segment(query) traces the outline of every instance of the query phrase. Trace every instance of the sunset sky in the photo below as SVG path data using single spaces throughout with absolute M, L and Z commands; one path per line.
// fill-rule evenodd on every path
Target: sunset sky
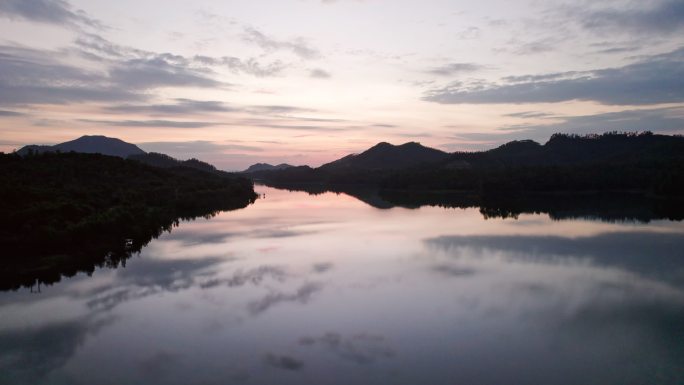
M 0 0 L 0 151 L 8 152 L 27 144 L 54 144 L 92 133 L 114 137 L 183 159 L 196 157 L 228 170 L 239 170 L 257 162 L 318 165 L 367 148 L 380 141 L 396 143 L 415 141 L 447 151 L 487 149 L 513 139 L 533 139 L 543 142 L 554 132 L 576 133 L 647 130 L 662 133 L 684 133 L 684 0 L 635 1 L 375 0 L 252 0 L 248 1 L 172 0 Z

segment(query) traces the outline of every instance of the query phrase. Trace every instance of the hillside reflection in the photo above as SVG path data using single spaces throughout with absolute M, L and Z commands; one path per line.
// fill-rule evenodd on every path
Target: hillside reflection
M 165 213 L 146 223 L 125 223 L 113 228 L 102 229 L 93 239 L 85 236 L 75 239 L 45 239 L 39 234 L 30 234 L 20 243 L 13 243 L 8 246 L 2 245 L 6 256 L 0 263 L 0 291 L 17 289 L 26 287 L 39 292 L 42 286 L 57 283 L 64 277 L 71 277 L 79 273 L 92 274 L 96 268 L 112 268 L 125 267 L 127 260 L 141 251 L 149 242 L 165 233 L 169 233 L 183 221 L 190 221 L 200 218 L 210 219 L 223 211 L 246 207 L 251 201 L 237 204 L 232 202 L 220 206 L 186 210 L 181 213 Z M 50 251 L 39 245 L 57 245 Z
M 390 209 L 396 207 L 415 209 L 426 206 L 464 209 L 477 207 L 484 218 L 516 218 L 522 214 L 546 214 L 553 220 L 581 219 L 607 221 L 631 221 L 646 222 L 665 219 L 676 221 L 684 220 L 684 203 L 681 199 L 648 197 L 642 194 L 618 193 L 543 194 L 539 193 L 503 195 L 481 195 L 465 192 L 383 190 L 365 186 L 313 184 L 269 184 L 269 186 L 290 191 L 302 191 L 314 196 L 329 192 L 349 195 L 375 208 L 382 209 Z

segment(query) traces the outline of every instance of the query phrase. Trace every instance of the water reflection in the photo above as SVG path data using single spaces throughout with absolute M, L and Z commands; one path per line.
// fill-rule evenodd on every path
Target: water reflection
M 340 334 L 332 332 L 328 332 L 320 336 L 307 336 L 301 337 L 298 341 L 300 345 L 308 347 L 319 347 L 355 364 L 371 364 L 380 359 L 388 359 L 394 357 L 395 353 L 393 349 L 389 346 L 384 336 L 378 335 L 372 335 L 363 333 L 350 336 L 341 336 Z
M 631 221 L 648 222 L 654 220 L 664 219 L 680 221 L 684 219 L 684 201 L 679 198 L 659 198 L 633 193 L 559 193 L 553 194 L 533 193 L 523 194 L 519 193 L 502 195 L 480 195 L 470 192 L 426 191 L 380 190 L 374 187 L 347 185 L 310 184 L 277 184 L 271 186 L 290 191 L 303 191 L 315 196 L 329 192 L 351 196 L 373 207 L 381 209 L 390 209 L 396 207 L 415 209 L 426 206 L 449 208 L 478 208 L 484 218 L 516 218 L 522 214 L 548 214 L 550 218 L 556 220 L 579 219 L 589 219 L 607 221 Z
M 669 281 L 673 283 L 684 284 L 684 233 L 666 233 L 630 231 L 632 232 L 613 232 L 573 238 L 557 236 L 442 236 L 426 240 L 429 247 L 448 251 L 453 255 L 476 254 L 479 259 L 494 254 L 505 255 L 514 260 L 534 260 L 540 263 L 568 263 L 572 261 L 596 266 L 615 267 L 632 273 Z
M 94 270 L 90 277 L 82 273 L 32 294 L 29 290 L 0 293 L 0 384 L 93 384 L 116 383 L 174 384 L 455 384 L 555 383 L 566 384 L 683 383 L 684 376 L 684 225 L 680 222 L 653 219 L 650 223 L 576 220 L 553 221 L 545 214 L 519 214 L 517 219 L 484 219 L 479 209 L 446 210 L 436 207 L 377 209 L 345 194 L 289 192 L 260 187 L 267 196 L 246 209 L 186 223 L 152 241 L 122 268 Z
M 97 268 L 106 267 L 110 268 L 125 267 L 127 260 L 135 255 L 153 239 L 157 238 L 165 232 L 170 232 L 183 221 L 191 221 L 201 217 L 207 219 L 215 216 L 222 210 L 216 209 L 219 204 L 214 207 L 206 207 L 183 210 L 182 213 L 174 212 L 165 212 L 149 220 L 149 223 L 123 223 L 100 229 L 96 237 L 83 236 L 72 239 L 54 239 L 43 234 L 28 234 L 22 243 L 13 243 L 5 250 L 9 256 L 0 262 L 0 290 L 14 290 L 24 287 L 36 288 L 39 292 L 41 285 L 49 285 L 58 282 L 64 277 L 71 277 L 82 272 L 90 274 Z M 253 202 L 252 200 L 236 203 L 224 203 L 223 210 L 235 209 L 237 207 L 244 207 Z M 200 240 L 200 242 L 208 241 L 217 236 L 212 234 L 207 240 Z M 51 245 L 55 245 L 54 249 L 45 251 Z M 222 238 L 214 240 L 221 242 Z

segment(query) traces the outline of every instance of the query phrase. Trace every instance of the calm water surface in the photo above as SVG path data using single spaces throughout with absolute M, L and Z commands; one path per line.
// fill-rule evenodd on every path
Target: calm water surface
M 614 223 L 585 220 L 551 221 L 547 215 L 522 215 L 516 219 L 484 219 L 477 209 L 445 209 L 436 207 L 377 209 L 345 194 L 314 195 L 257 187 L 266 197 L 248 208 L 186 223 L 152 242 L 122 268 L 96 270 L 92 276 L 81 274 L 35 292 L 28 290 L 0 293 L 0 384 L 534 384 L 684 384 L 684 226 L 682 222 Z

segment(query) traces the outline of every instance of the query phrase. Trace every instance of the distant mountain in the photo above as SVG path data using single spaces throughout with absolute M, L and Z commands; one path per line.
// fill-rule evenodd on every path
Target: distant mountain
M 111 138 L 103 136 L 84 136 L 75 140 L 51 146 L 39 145 L 27 145 L 16 152 L 23 157 L 32 153 L 36 154 L 50 152 L 56 152 L 67 153 L 71 152 L 82 153 L 94 153 L 134 160 L 152 166 L 162 168 L 170 168 L 181 167 L 190 168 L 216 174 L 223 174 L 228 175 L 229 173 L 218 170 L 212 165 L 194 158 L 184 161 L 176 159 L 168 155 L 160 153 L 147 153 L 135 145 L 116 138 Z
M 248 173 L 252 179 L 277 183 L 332 183 L 355 184 L 368 184 L 377 183 L 378 179 L 389 172 L 445 161 L 450 155 L 445 152 L 424 146 L 419 143 L 411 142 L 400 145 L 394 145 L 382 142 L 359 154 L 352 154 L 332 162 L 323 165 L 317 168 L 307 166 L 289 167 L 277 169 L 270 169 L 257 167 Z
M 424 146 L 416 142 L 410 142 L 397 146 L 386 142 L 382 142 L 359 154 L 352 154 L 332 162 L 325 164 L 319 168 L 322 171 L 366 170 L 392 170 L 410 167 L 425 163 L 437 162 L 445 159 L 449 157 L 448 153 L 435 149 Z
M 396 146 L 383 142 L 360 154 L 347 156 L 317 168 L 307 166 L 250 173 L 250 177 L 267 183 L 283 185 L 297 183 L 332 185 L 374 185 L 387 190 L 453 190 L 486 193 L 582 191 L 636 191 L 658 195 L 684 195 L 684 136 L 655 135 L 651 132 L 635 133 L 610 132 L 605 134 L 577 135 L 555 134 L 543 145 L 531 140 L 513 141 L 488 151 L 447 153 L 412 143 Z
M 111 138 L 103 136 L 83 136 L 77 139 L 51 146 L 35 145 L 29 145 L 24 147 L 17 151 L 18 154 L 24 156 L 31 153 L 56 152 L 61 152 L 96 153 L 124 158 L 134 155 L 146 154 L 145 152 L 134 144 L 128 143 L 116 138 Z
M 273 165 L 266 163 L 258 163 L 250 166 L 245 170 L 244 169 L 243 173 L 249 173 L 262 171 L 277 170 L 281 170 L 289 168 L 296 167 L 289 164 L 283 163 L 277 165 Z

